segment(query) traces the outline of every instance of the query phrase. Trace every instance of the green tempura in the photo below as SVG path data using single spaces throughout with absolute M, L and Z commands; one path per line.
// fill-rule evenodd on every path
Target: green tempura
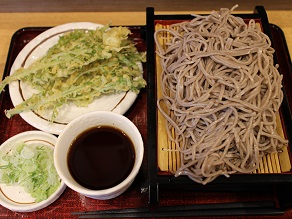
M 113 27 L 106 26 L 95 30 L 75 30 L 60 37 L 58 43 L 49 49 L 45 56 L 36 61 L 27 68 L 20 68 L 10 76 L 6 77 L 0 84 L 0 93 L 6 85 L 15 80 L 20 80 L 28 84 L 39 92 L 15 107 L 5 112 L 7 117 L 9 118 L 16 114 L 29 110 L 52 110 L 56 117 L 58 108 L 70 101 L 79 106 L 86 106 L 90 103 L 97 97 L 103 94 L 111 94 L 128 91 L 139 93 L 140 89 L 146 86 L 146 82 L 143 78 L 143 72 L 139 64 L 146 61 L 145 53 L 139 53 L 133 42 L 128 37 L 131 32 L 127 27 Z

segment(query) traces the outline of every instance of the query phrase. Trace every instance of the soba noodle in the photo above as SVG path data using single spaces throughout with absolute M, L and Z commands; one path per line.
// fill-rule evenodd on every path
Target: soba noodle
M 220 175 L 228 176 L 234 173 L 250 173 L 258 168 L 262 155 L 279 151 L 288 142 L 277 134 L 276 116 L 283 98 L 282 85 L 282 78 L 273 62 L 273 50 L 270 39 L 264 34 L 254 20 L 250 20 L 248 26 L 243 19 L 231 14 L 235 7 L 231 9 L 222 9 L 218 12 L 213 11 L 210 15 L 203 16 L 197 15 L 190 21 L 169 25 L 169 27 L 155 31 L 155 40 L 157 47 L 157 53 L 160 59 L 162 68 L 161 88 L 164 96 L 157 101 L 158 108 L 167 121 L 168 138 L 176 144 L 181 156 L 181 167 L 175 172 L 175 176 L 186 175 L 198 183 L 206 184 L 212 181 Z M 171 134 L 173 128 L 175 135 Z M 161 45 L 161 40 L 165 41 Z

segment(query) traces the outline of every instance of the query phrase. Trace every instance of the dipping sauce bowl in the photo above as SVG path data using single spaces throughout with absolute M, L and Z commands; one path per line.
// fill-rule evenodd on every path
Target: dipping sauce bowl
M 141 166 L 144 154 L 144 146 L 141 134 L 137 128 L 127 117 L 113 112 L 105 111 L 98 111 L 85 114 L 76 118 L 68 124 L 58 137 L 55 147 L 54 154 L 54 160 L 56 169 L 60 177 L 69 188 L 81 194 L 94 199 L 105 200 L 114 198 L 120 195 L 127 190 L 134 180 Z

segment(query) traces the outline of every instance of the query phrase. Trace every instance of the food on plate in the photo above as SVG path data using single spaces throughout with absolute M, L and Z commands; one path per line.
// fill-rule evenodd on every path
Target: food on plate
M 133 41 L 129 36 L 131 33 L 129 29 L 125 27 L 114 27 L 104 26 L 95 30 L 75 29 L 59 37 L 58 43 L 51 47 L 44 56 L 40 58 L 27 67 L 22 67 L 6 78 L 0 84 L 0 93 L 9 82 L 19 80 L 35 89 L 36 93 L 12 109 L 6 110 L 6 116 L 9 118 L 16 114 L 30 110 L 37 111 L 48 110 L 52 111 L 52 122 L 58 114 L 58 108 L 68 103 L 73 103 L 78 106 L 85 107 L 95 99 L 102 95 L 106 95 L 130 91 L 139 93 L 140 89 L 146 86 L 146 82 L 143 78 L 143 72 L 141 62 L 145 62 L 145 53 L 139 53 Z
M 5 154 L 1 154 L 0 177 L 0 183 L 3 183 L 9 186 L 20 186 L 35 199 L 35 202 L 40 202 L 47 199 L 51 195 L 60 187 L 61 181 L 56 171 L 54 164 L 53 152 L 53 148 L 47 146 L 39 143 L 32 144 L 28 144 L 21 142 L 15 145 L 11 145 L 11 149 Z
M 180 151 L 180 167 L 175 171 L 175 176 L 186 175 L 197 183 L 207 184 L 221 175 L 228 177 L 235 173 L 251 173 L 258 168 L 261 159 L 265 154 L 279 151 L 289 143 L 277 133 L 277 126 L 276 117 L 283 98 L 282 85 L 282 75 L 277 71 L 278 66 L 274 64 L 273 57 L 274 50 L 271 46 L 271 42 L 268 36 L 263 33 L 260 26 L 254 20 L 250 20 L 248 24 L 241 18 L 231 14 L 236 6 L 230 10 L 224 8 L 219 11 L 214 11 L 209 15 L 195 15 L 193 20 L 173 24 L 155 31 L 155 37 L 157 52 L 161 65 L 161 82 L 162 96 L 156 101 L 159 111 L 167 121 L 167 138 L 176 145 L 176 150 Z

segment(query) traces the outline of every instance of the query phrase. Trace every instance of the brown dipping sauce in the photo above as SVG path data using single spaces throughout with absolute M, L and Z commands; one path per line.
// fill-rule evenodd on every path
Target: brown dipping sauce
M 130 173 L 134 165 L 135 157 L 135 152 L 133 144 L 130 138 L 120 130 L 114 127 L 108 126 L 97 126 L 89 129 L 78 135 L 71 145 L 68 154 L 67 161 L 70 173 L 77 183 L 89 189 L 95 190 L 106 189 L 115 186 L 124 180 Z

